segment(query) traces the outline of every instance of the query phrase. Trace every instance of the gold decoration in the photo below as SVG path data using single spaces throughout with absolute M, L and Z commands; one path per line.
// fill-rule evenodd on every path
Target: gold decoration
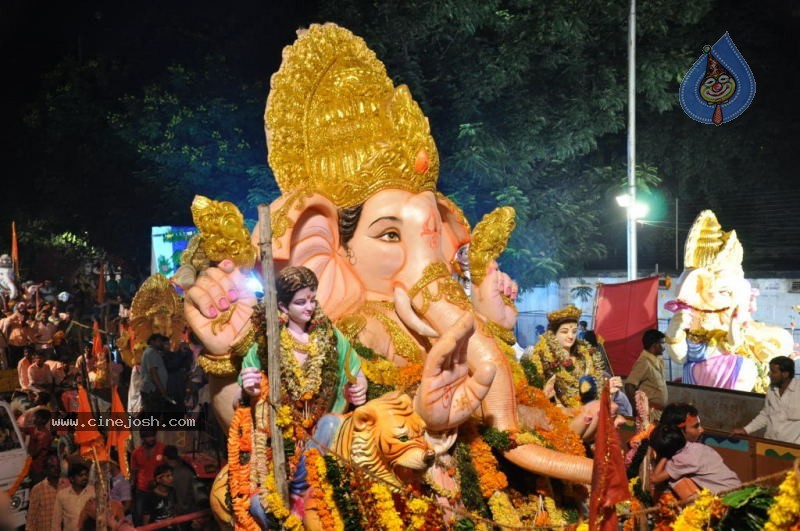
M 203 251 L 202 245 L 203 237 L 198 233 L 191 238 L 186 248 L 181 255 L 180 262 L 182 266 L 190 266 L 196 271 L 201 271 L 208 268 L 210 265 L 210 261 Z
M 215 201 L 203 196 L 198 195 L 194 198 L 191 208 L 194 223 L 200 232 L 201 238 L 199 244 L 209 260 L 218 261 L 229 259 L 241 267 L 250 268 L 254 266 L 257 255 L 257 249 L 252 245 L 249 232 L 244 223 L 244 219 L 241 213 L 233 203 Z
M 412 297 L 418 293 L 422 294 L 422 304 L 417 310 L 420 315 L 426 315 L 431 303 L 444 299 L 448 302 L 464 310 L 471 310 L 471 303 L 463 288 L 449 273 L 445 265 L 441 263 L 428 265 L 422 274 L 422 278 L 413 286 L 409 296 Z M 430 290 L 430 286 L 436 281 L 438 292 L 434 295 Z
M 505 249 L 509 238 L 515 227 L 515 210 L 509 206 L 505 206 L 496 209 L 483 217 L 473 230 L 468 254 L 470 266 L 471 280 L 476 287 L 480 285 L 485 277 L 487 268 L 490 264 L 500 256 Z
M 217 328 L 223 328 L 230 320 L 238 303 L 234 302 L 230 306 L 227 310 L 223 311 L 215 318 L 211 321 L 210 328 L 213 335 L 217 335 Z
M 391 361 L 384 358 L 377 358 L 373 360 L 362 359 L 361 364 L 362 371 L 371 384 L 391 386 L 396 386 L 399 382 L 399 374 L 398 367 Z
M 208 374 L 220 377 L 227 377 L 239 375 L 240 367 L 240 360 L 238 364 L 234 362 L 229 354 L 217 355 L 213 355 L 203 352 L 198 358 L 198 362 L 202 369 Z M 233 358 L 239 361 L 240 358 Z
M 146 347 L 146 340 L 152 333 L 158 333 L 166 336 L 174 340 L 181 340 L 185 324 L 183 313 L 183 305 L 180 297 L 168 279 L 160 274 L 154 274 L 147 278 L 133 298 L 131 305 L 130 328 L 116 344 L 120 347 L 123 361 L 130 366 L 140 363 L 143 352 Z
M 359 334 L 366 326 L 366 319 L 363 315 L 355 314 L 350 314 L 342 317 L 337 321 L 336 325 L 340 332 L 347 338 L 349 342 L 353 343 Z
M 284 50 L 280 70 L 273 75 L 265 116 L 270 165 L 283 195 L 300 189 L 321 193 L 340 208 L 352 207 L 363 202 L 379 190 L 396 188 L 414 192 L 435 191 L 439 168 L 438 154 L 427 119 L 405 86 L 394 87 L 382 64 L 362 39 L 343 28 L 330 24 L 314 25 L 300 34 L 296 42 Z
M 425 267 L 419 279 L 407 292 L 409 298 L 413 300 L 418 293 L 424 288 L 436 280 L 446 278 L 450 278 L 450 272 L 444 263 L 436 262 Z
M 513 330 L 508 329 L 490 320 L 485 323 L 487 327 L 494 337 L 509 345 L 513 345 L 516 343 L 516 339 Z
M 567 305 L 565 308 L 548 313 L 547 318 L 549 323 L 553 323 L 565 320 L 578 321 L 582 314 L 581 310 L 573 305 Z
M 395 312 L 394 304 L 390 301 L 367 301 L 353 314 L 344 317 L 336 324 L 340 331 L 344 328 L 351 332 L 358 331 L 353 335 L 344 334 L 351 341 L 355 340 L 358 333 L 366 324 L 366 318 L 372 318 L 379 322 L 389 336 L 395 353 L 411 364 L 420 363 L 423 358 L 423 351 L 408 332 L 396 321 L 389 316 L 386 312 Z M 344 326 L 339 325 L 344 322 Z
M 276 211 L 272 213 L 270 218 L 271 222 L 273 243 L 277 249 L 281 247 L 280 239 L 286 232 L 290 228 L 294 227 L 294 222 L 288 214 L 296 202 L 297 204 L 295 208 L 299 211 L 306 207 L 304 199 L 312 195 L 310 191 L 306 190 L 300 190 L 295 193 L 289 195 L 284 203 Z
M 246 355 L 252 346 L 256 341 L 256 331 L 252 326 L 242 339 L 235 344 L 231 348 L 231 355 L 235 357 L 242 358 Z
M 686 241 L 684 265 L 685 268 L 705 268 L 716 270 L 733 267 L 741 267 L 743 255 L 743 250 L 734 230 L 727 232 L 723 232 L 712 210 L 704 210 L 698 216 L 693 224 Z

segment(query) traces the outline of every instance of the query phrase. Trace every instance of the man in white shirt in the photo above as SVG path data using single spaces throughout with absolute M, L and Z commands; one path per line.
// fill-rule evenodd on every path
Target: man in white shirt
M 81 463 L 75 463 L 70 466 L 68 473 L 70 487 L 62 489 L 58 492 L 53 510 L 52 531 L 74 531 L 79 529 L 79 517 L 87 501 L 96 497 L 94 487 L 89 485 L 89 471 L 87 466 Z
M 733 429 L 733 435 L 744 435 L 752 433 L 766 427 L 764 438 L 771 439 L 800 445 L 800 380 L 794 377 L 794 361 L 786 356 L 779 356 L 769 361 L 769 368 L 770 386 L 766 395 L 764 407 L 752 421 L 742 428 Z

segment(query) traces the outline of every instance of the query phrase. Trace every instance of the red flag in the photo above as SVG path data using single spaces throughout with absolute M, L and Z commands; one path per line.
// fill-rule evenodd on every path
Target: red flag
M 96 449 L 99 460 L 107 460 L 107 453 L 103 444 L 103 437 L 93 425 L 95 418 L 91 407 L 86 389 L 79 385 L 78 388 L 78 425 L 75 432 L 74 440 L 80 447 L 80 454 L 87 459 L 91 458 L 93 454 L 93 448 Z
M 11 251 L 11 255 L 15 276 L 15 277 L 19 278 L 19 256 L 17 236 L 15 226 L 15 222 L 12 221 L 12 234 Z
M 119 396 L 117 386 L 113 386 L 111 396 L 111 417 L 113 425 L 109 430 L 105 448 L 110 452 L 111 447 L 116 447 L 119 467 L 122 473 L 125 477 L 129 477 L 129 472 L 126 451 L 127 440 L 131 437 L 130 430 L 127 428 L 128 424 L 128 415 Z
M 596 334 L 603 337 L 605 341 L 603 345 L 611 365 L 612 373 L 626 377 L 642 349 L 641 337 L 645 330 L 657 328 L 658 322 L 657 311 L 658 277 L 650 277 L 632 281 L 615 284 L 601 284 L 597 290 L 594 324 Z
M 96 297 L 97 303 L 102 305 L 104 303 L 106 294 L 106 284 L 104 268 L 104 264 L 102 262 L 99 267 L 99 277 L 96 292 Z
M 619 437 L 609 410 L 610 402 L 609 384 L 605 383 L 601 395 L 599 417 L 595 441 L 595 445 L 589 513 L 589 529 L 604 531 L 616 531 L 618 527 L 615 505 L 629 499 L 630 495 Z

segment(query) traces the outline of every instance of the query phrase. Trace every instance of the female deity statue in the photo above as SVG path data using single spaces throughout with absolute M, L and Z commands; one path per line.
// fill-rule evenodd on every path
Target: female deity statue
M 303 495 L 308 488 L 305 466 L 305 451 L 318 443 L 327 446 L 338 424 L 332 419 L 322 428 L 316 425 L 325 413 L 345 413 L 349 405 L 359 406 L 366 402 L 367 381 L 361 369 L 361 360 L 349 343 L 324 314 L 316 302 L 317 276 L 307 267 L 286 267 L 278 275 L 276 281 L 277 300 L 280 313 L 280 339 L 282 407 L 278 414 L 278 424 L 285 424 L 284 435 L 290 430 L 295 449 L 289 449 L 290 482 L 293 510 L 301 518 L 303 514 Z M 265 350 L 257 339 L 243 359 L 240 381 L 244 394 L 254 398 L 262 396 L 262 381 L 266 382 L 261 369 L 266 366 Z M 254 328 L 259 329 L 264 325 L 254 322 Z M 255 517 L 263 516 L 256 510 Z
M 562 309 L 549 313 L 547 330 L 541 335 L 530 358 L 543 378 L 545 394 L 567 410 L 573 418 L 571 428 L 585 440 L 591 440 L 596 429 L 599 403 L 597 399 L 607 376 L 606 365 L 599 351 L 587 342 L 577 338 L 578 326 L 581 310 L 574 306 L 570 305 Z M 620 377 L 611 377 L 610 382 L 612 396 L 623 386 Z M 612 410 L 617 410 L 612 402 Z

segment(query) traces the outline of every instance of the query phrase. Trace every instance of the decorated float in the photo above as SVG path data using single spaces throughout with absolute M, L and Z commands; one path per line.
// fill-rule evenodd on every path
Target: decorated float
M 282 193 L 251 236 L 236 206 L 197 196 L 191 210 L 199 233 L 194 236 L 173 279 L 184 291 L 184 318 L 205 347 L 200 362 L 209 375 L 215 412 L 228 430 L 228 465 L 217 478 L 211 502 L 221 526 L 237 529 L 490 529 L 498 527 L 587 528 L 585 507 L 603 508 L 607 467 L 596 468 L 594 497 L 588 496 L 594 465 L 586 453 L 592 437 L 573 428 L 576 417 L 598 425 L 598 435 L 611 425 L 606 409 L 579 403 L 573 388 L 581 380 L 567 348 L 552 340 L 520 363 L 515 356 L 516 285 L 496 264 L 515 225 L 513 208 L 497 208 L 472 229 L 458 206 L 437 190 L 439 158 L 427 119 L 405 86 L 394 86 L 383 65 L 361 39 L 342 27 L 326 23 L 301 31 L 296 42 L 284 50 L 281 68 L 272 78 L 265 119 L 270 164 Z M 594 363 L 594 354 L 583 343 L 575 349 L 587 374 Z M 261 301 L 249 283 L 260 264 L 264 284 Z M 458 281 L 466 269 L 470 274 L 469 296 Z M 637 512 L 636 502 L 625 502 L 618 511 Z

